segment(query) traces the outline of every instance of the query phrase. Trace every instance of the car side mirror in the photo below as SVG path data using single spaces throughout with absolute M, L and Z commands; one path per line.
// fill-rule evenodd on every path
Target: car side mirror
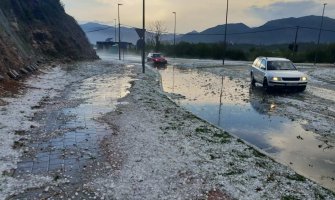
M 262 70 L 266 70 L 266 68 L 265 67 L 261 67 Z

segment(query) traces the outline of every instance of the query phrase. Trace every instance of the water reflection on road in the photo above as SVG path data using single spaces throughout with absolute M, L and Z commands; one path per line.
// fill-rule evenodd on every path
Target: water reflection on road
M 169 93 L 182 94 L 186 98 L 181 98 L 175 99 L 176 102 L 202 118 L 216 125 L 263 150 L 275 159 L 280 162 L 288 165 L 299 173 L 316 181 L 335 192 L 335 149 L 326 141 L 319 140 L 317 135 L 312 132 L 304 130 L 301 125 L 301 121 L 297 122 L 288 118 L 275 115 L 274 111 L 279 106 L 286 106 L 283 104 L 279 104 L 275 102 L 276 95 L 266 94 L 260 89 L 252 89 L 242 84 L 243 80 L 235 79 L 228 76 L 219 76 L 212 73 L 194 69 L 182 69 L 170 66 L 165 69 L 158 70 L 162 77 L 162 81 L 164 90 Z

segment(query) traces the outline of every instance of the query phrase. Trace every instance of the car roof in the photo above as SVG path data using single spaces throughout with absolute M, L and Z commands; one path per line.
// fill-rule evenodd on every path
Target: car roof
M 260 59 L 266 59 L 268 61 L 291 61 L 289 59 L 277 57 L 257 57 Z

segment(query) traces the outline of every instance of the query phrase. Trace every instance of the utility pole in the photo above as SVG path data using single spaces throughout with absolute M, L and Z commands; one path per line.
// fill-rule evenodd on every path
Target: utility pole
M 174 57 L 176 57 L 176 12 L 173 12 L 175 18 L 174 29 Z
M 142 57 L 142 72 L 145 73 L 145 48 L 146 50 L 145 43 L 146 43 L 145 40 L 145 32 L 146 34 L 145 25 L 145 0 L 143 0 L 143 42 Z
M 228 26 L 227 28 L 228 24 L 228 14 L 229 4 L 229 0 L 227 0 L 226 15 L 225 31 L 224 39 L 224 43 L 223 56 L 223 65 L 225 65 L 226 49 L 227 49 L 226 45 L 227 47 L 227 30 Z
M 222 125 L 221 124 L 221 118 L 222 104 L 223 89 L 224 77 L 223 75 L 222 78 L 221 87 L 220 96 L 219 107 L 219 111 L 218 126 Z
M 299 29 L 301 27 L 297 26 L 296 29 L 295 39 L 294 44 L 293 51 L 293 55 L 295 55 L 295 53 L 296 53 L 298 49 L 297 44 L 298 35 Z
M 321 23 L 319 32 L 317 46 L 316 50 L 315 55 L 314 65 L 316 65 L 318 53 L 321 36 L 321 34 L 323 23 L 324 16 L 325 10 L 325 6 L 326 8 L 327 3 L 324 3 L 323 6 L 324 6 L 323 9 Z
M 119 24 L 118 22 L 119 30 L 118 29 L 119 33 L 118 32 L 119 37 L 118 47 L 119 53 L 119 60 L 121 60 L 121 39 L 120 34 L 121 30 L 119 29 L 121 29 L 120 22 L 120 18 L 119 9 L 120 5 L 124 5 L 122 4 L 118 4 L 118 20 Z
M 115 44 L 117 41 L 117 28 L 116 19 L 114 19 L 115 25 L 114 27 L 115 31 Z

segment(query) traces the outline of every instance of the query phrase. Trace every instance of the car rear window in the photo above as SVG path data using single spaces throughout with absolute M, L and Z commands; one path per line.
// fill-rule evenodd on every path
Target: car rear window
M 156 58 L 161 57 L 161 54 L 153 54 L 153 56 L 151 57 Z
M 288 61 L 268 61 L 267 64 L 267 70 L 296 70 L 296 68 L 292 62 Z

